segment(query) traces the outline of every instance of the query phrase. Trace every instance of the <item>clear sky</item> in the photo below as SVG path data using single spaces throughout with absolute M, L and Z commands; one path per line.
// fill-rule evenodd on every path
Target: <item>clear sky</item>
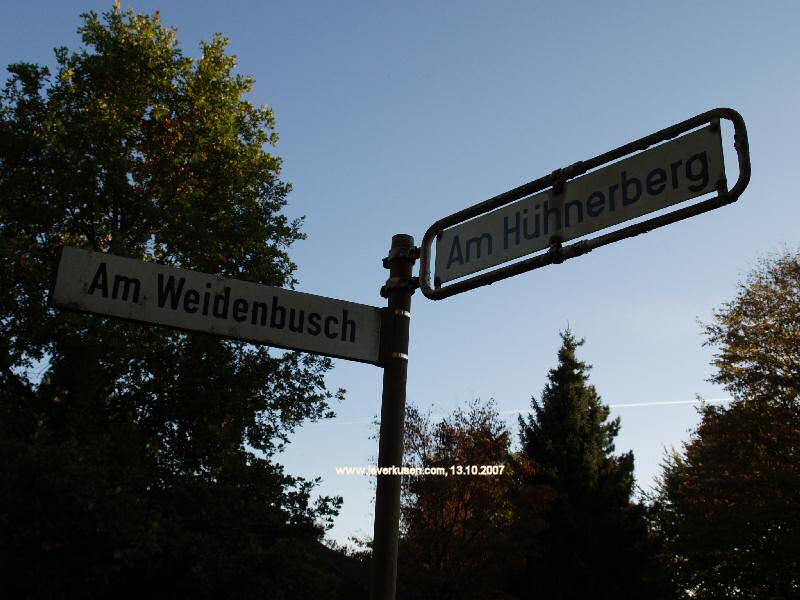
M 164 23 L 178 27 L 184 52 L 197 56 L 199 42 L 219 31 L 229 38 L 241 72 L 256 77 L 252 102 L 269 104 L 276 111 L 285 178 L 294 184 L 287 213 L 306 216 L 307 239 L 294 247 L 300 290 L 382 307 L 378 291 L 388 275 L 381 265 L 393 233 L 409 233 L 419 242 L 425 230 L 437 219 L 579 160 L 583 160 L 714 107 L 729 106 L 740 111 L 748 125 L 752 158 L 752 184 L 735 204 L 574 259 L 439 302 L 413 296 L 408 399 L 441 415 L 474 397 L 493 398 L 516 430 L 515 411 L 528 410 L 531 395 L 539 395 L 556 357 L 560 331 L 568 326 L 587 341 L 579 356 L 594 366 L 592 381 L 623 422 L 616 449 L 634 451 L 639 486 L 650 488 L 666 447 L 680 446 L 698 420 L 693 398 L 724 399 L 726 392 L 708 383 L 712 350 L 703 347 L 700 321 L 709 321 L 712 310 L 733 297 L 737 283 L 760 257 L 797 245 L 800 197 L 791 182 L 798 168 L 800 85 L 800 4 L 793 2 L 420 2 L 230 2 L 149 0 L 131 4 L 136 11 L 160 10 Z M 328 384 L 349 390 L 334 420 L 302 427 L 280 459 L 292 474 L 323 478 L 321 492 L 344 496 L 344 506 L 331 536 L 371 535 L 374 481 L 335 474 L 334 467 L 373 464 L 378 451 L 371 420 L 379 412 L 381 371 L 377 367 L 337 360 Z M 46 0 L 22 2 L 8 0 L 0 10 L 0 46 L 4 64 L 21 60 L 53 64 L 53 46 L 78 46 L 79 12 L 111 9 L 112 2 Z M 730 182 L 737 173 L 729 134 L 724 141 Z

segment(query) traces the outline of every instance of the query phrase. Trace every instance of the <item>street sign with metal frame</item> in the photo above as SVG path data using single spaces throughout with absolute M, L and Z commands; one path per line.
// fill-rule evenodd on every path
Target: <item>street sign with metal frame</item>
M 634 236 L 734 202 L 747 186 L 750 176 L 749 150 L 745 124 L 739 112 L 726 108 L 717 108 L 588 160 L 580 162 L 439 220 L 428 229 L 421 244 L 420 288 L 427 298 L 438 300 L 525 272 L 587 253 L 600 246 Z M 725 179 L 719 119 L 732 121 L 739 168 L 737 183 L 729 190 Z M 563 243 L 690 199 L 716 190 L 717 196 L 593 238 L 562 247 Z M 460 278 L 546 248 L 548 252 L 464 279 Z M 437 245 L 435 279 L 432 287 L 430 263 L 434 241 Z M 444 287 L 444 282 L 462 279 Z M 603 169 L 597 168 L 617 160 Z

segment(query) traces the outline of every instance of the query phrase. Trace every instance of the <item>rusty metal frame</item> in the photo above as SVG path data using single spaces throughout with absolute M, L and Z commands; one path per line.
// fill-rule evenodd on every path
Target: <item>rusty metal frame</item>
M 749 183 L 751 172 L 748 137 L 743 117 L 731 108 L 716 108 L 587 160 L 579 162 L 445 217 L 435 222 L 425 233 L 420 248 L 421 263 L 419 280 L 421 292 L 429 299 L 439 300 L 486 285 L 490 285 L 503 279 L 585 254 L 596 248 L 701 214 L 736 201 Z M 705 124 L 717 124 L 720 119 L 730 120 L 734 127 L 734 146 L 738 156 L 739 174 L 735 185 L 729 191 L 725 182 L 721 182 L 717 196 L 591 239 L 579 241 L 565 246 L 554 244 L 545 253 L 442 287 L 430 287 L 431 272 L 430 265 L 432 245 L 438 234 L 448 228 L 553 186 L 561 186 L 567 181 L 605 164 L 671 139 Z

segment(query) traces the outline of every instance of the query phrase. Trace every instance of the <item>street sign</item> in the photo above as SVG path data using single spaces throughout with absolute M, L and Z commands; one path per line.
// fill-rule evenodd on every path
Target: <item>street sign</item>
M 426 232 L 421 247 L 420 289 L 427 298 L 440 299 L 524 272 L 586 253 L 596 248 L 734 202 L 749 183 L 750 169 L 748 143 L 743 119 L 735 110 L 722 108 L 710 111 L 584 162 L 580 162 L 437 221 Z M 738 179 L 732 190 L 727 188 L 719 119 L 728 119 L 733 123 L 739 167 Z M 715 191 L 715 197 L 564 247 L 564 243 Z M 430 285 L 430 261 L 435 242 L 434 285 Z M 545 249 L 551 251 L 505 266 L 501 265 Z M 446 287 L 442 285 L 455 280 L 460 280 Z
M 559 192 L 550 189 L 515 202 L 444 231 L 436 243 L 435 276 L 441 284 L 549 247 L 554 236 L 562 243 L 701 195 L 716 190 L 725 177 L 720 128 L 707 127 L 567 182 Z
M 54 306 L 216 335 L 274 346 L 375 364 L 379 364 L 381 309 L 365 305 L 273 287 L 145 262 L 139 260 L 65 247 L 62 251 L 52 298 Z

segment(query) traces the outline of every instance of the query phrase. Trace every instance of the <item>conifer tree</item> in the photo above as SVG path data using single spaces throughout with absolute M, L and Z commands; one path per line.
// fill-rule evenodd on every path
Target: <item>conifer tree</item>
M 535 465 L 530 483 L 549 486 L 555 490 L 555 497 L 545 518 L 546 530 L 541 534 L 544 551 L 538 556 L 529 556 L 526 567 L 515 585 L 515 592 L 522 598 L 653 598 L 660 595 L 660 578 L 655 565 L 655 548 L 649 538 L 643 507 L 632 501 L 634 459 L 631 452 L 615 455 L 614 440 L 620 429 L 620 419 L 609 420 L 610 411 L 588 380 L 590 366 L 576 358 L 576 349 L 584 343 L 567 330 L 562 334 L 557 367 L 551 370 L 540 400 L 532 398 L 533 412 L 525 419 L 519 418 L 522 456 Z

